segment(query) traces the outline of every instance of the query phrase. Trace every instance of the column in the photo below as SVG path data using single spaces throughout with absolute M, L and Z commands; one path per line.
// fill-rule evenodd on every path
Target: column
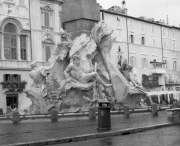
M 0 32 L 0 60 L 1 58 L 2 48 L 2 44 L 1 46 L 2 42 L 2 32 Z
M 31 61 L 31 50 L 30 41 L 30 37 L 31 36 L 27 35 L 26 40 L 27 54 L 27 61 Z
M 17 37 L 17 60 L 21 60 L 21 54 L 20 41 L 20 34 L 18 34 Z
M 4 37 L 2 32 L 0 35 L 1 35 L 0 40 L 1 38 L 1 59 L 4 60 L 5 60 L 4 55 Z

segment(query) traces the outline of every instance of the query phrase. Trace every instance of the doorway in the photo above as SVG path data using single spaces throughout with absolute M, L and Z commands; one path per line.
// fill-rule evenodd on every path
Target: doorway
M 7 93 L 6 98 L 7 107 L 11 107 L 11 109 L 14 109 L 15 107 L 18 108 L 18 94 L 8 94 Z

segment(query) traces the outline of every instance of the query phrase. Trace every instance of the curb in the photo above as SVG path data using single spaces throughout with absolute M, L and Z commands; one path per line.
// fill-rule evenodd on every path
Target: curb
M 87 112 L 83 113 L 72 113 L 58 114 L 58 118 L 76 118 L 89 117 L 89 113 Z M 41 115 L 20 115 L 20 119 L 23 120 L 29 120 L 44 119 L 50 119 L 51 117 L 51 115 L 49 114 L 43 115 L 43 114 Z M 151 107 L 149 107 L 146 109 L 147 108 L 141 109 L 133 109 L 135 110 L 130 109 L 130 114 L 140 113 L 144 113 L 151 112 Z M 0 121 L 3 121 L 12 120 L 12 115 L 7 116 L 7 115 L 5 116 L 0 116 Z M 111 111 L 111 115 L 117 115 L 119 114 L 123 115 L 124 113 L 125 112 L 121 109 L 120 111 Z M 170 109 L 170 107 L 159 107 L 159 111 L 165 111 L 166 109 Z M 98 114 L 96 111 L 96 115 Z
M 163 128 L 178 125 L 180 125 L 180 122 L 176 122 L 174 123 L 165 123 L 161 124 L 153 125 L 142 127 L 138 127 L 126 129 L 114 131 L 108 132 L 97 133 L 82 135 L 71 137 L 67 137 L 56 139 L 51 139 L 43 141 L 31 142 L 22 143 L 18 143 L 6 145 L 3 146 L 37 146 L 50 145 L 66 143 L 78 141 L 88 140 L 93 139 L 109 137 L 125 135 L 133 134 L 135 133 L 142 132 L 150 130 L 159 128 Z

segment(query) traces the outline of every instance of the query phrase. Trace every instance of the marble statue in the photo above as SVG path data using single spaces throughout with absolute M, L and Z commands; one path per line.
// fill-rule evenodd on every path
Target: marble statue
M 111 62 L 111 58 L 110 53 L 113 43 L 116 38 L 112 37 L 113 30 L 106 25 L 104 21 L 102 21 L 94 25 L 90 36 L 83 34 L 78 37 L 72 41 L 67 31 L 61 30 L 61 42 L 57 46 L 56 50 L 49 59 L 50 67 L 36 67 L 34 62 L 32 65 L 32 71 L 30 72 L 30 76 L 34 83 L 25 92 L 32 102 L 32 104 L 29 109 L 30 113 L 48 113 L 52 108 L 56 108 L 58 111 L 63 113 L 68 112 L 79 112 L 88 111 L 89 106 L 97 106 L 97 101 L 110 101 L 114 105 L 117 103 L 127 104 L 123 101 L 125 101 L 129 93 L 130 89 L 129 81 L 133 82 L 133 85 L 137 87 L 138 85 L 133 77 L 131 70 L 132 69 L 127 63 L 127 61 L 123 63 L 120 72 Z
M 134 74 L 133 73 L 133 65 L 132 67 L 129 63 L 128 65 L 127 59 L 125 59 L 121 66 L 120 65 L 119 70 L 127 80 L 127 81 L 131 82 L 133 86 L 137 87 L 141 87 L 138 85 L 137 79 L 136 81 Z
M 27 95 L 27 97 L 31 99 L 32 103 L 29 109 L 29 111 L 31 114 L 35 114 L 44 113 L 44 100 L 47 95 L 46 80 L 47 76 L 49 71 L 52 70 L 56 63 L 56 61 L 54 61 L 51 65 L 47 67 L 41 66 L 42 67 L 37 67 L 37 63 L 36 61 L 31 63 L 31 69 L 32 69 L 29 74 L 30 78 L 34 81 L 33 82 L 29 89 L 26 89 L 25 92 Z

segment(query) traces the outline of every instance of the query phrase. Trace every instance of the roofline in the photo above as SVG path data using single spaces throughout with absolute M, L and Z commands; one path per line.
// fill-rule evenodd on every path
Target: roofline
M 100 9 L 100 12 L 104 12 L 117 15 L 129 18 L 134 19 L 145 22 L 157 25 L 165 27 L 179 29 L 180 31 L 180 28 L 175 26 L 162 24 L 154 22 L 148 21 L 149 20 L 144 20 L 139 18 L 127 15 L 119 13 L 109 11 L 104 9 Z

